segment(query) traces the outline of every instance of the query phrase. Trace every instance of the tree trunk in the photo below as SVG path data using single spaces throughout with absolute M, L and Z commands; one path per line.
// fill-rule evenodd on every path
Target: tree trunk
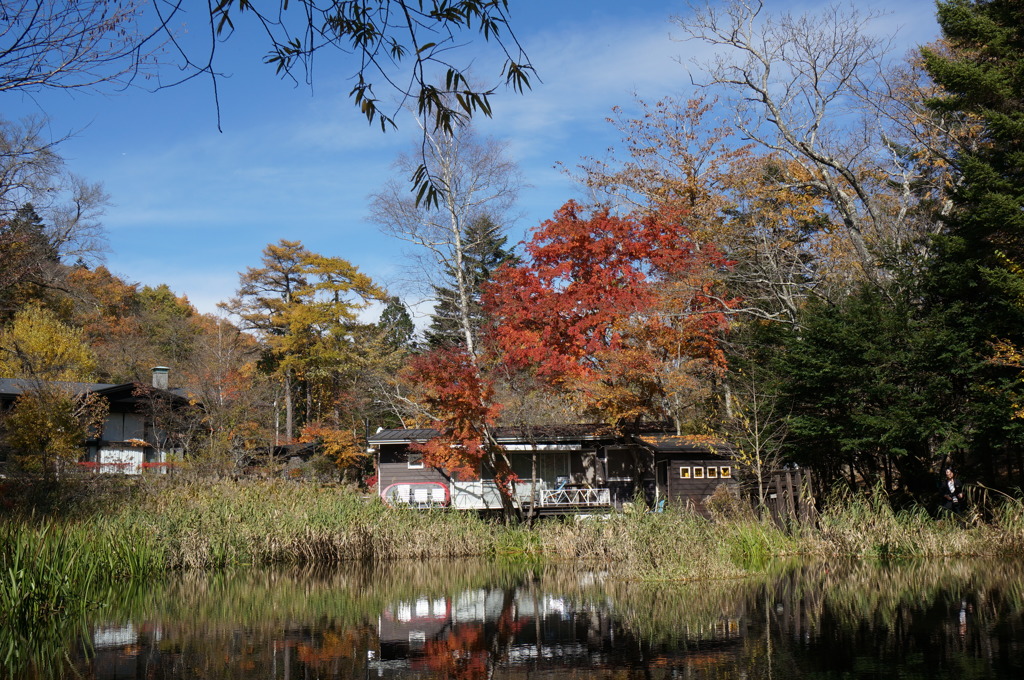
M 291 369 L 285 372 L 285 407 L 286 411 L 285 428 L 286 442 L 291 444 L 293 436 L 294 415 L 293 392 L 293 383 Z

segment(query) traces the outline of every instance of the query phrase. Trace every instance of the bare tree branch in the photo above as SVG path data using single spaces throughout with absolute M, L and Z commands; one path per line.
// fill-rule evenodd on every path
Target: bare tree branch
M 166 26 L 146 32 L 142 29 L 145 3 L 140 1 L 88 0 L 77 2 L 54 0 L 15 0 L 0 7 L 0 92 L 20 91 L 35 92 L 45 89 L 94 89 L 105 84 L 123 87 L 156 65 L 154 55 L 160 50 L 156 38 Z
M 751 140 L 792 160 L 802 168 L 798 182 L 821 191 L 844 228 L 866 279 L 877 282 L 889 278 L 888 266 L 905 249 L 922 241 L 921 224 L 908 218 L 923 199 L 918 192 L 904 190 L 911 185 L 908 166 L 901 164 L 883 137 L 891 123 L 873 102 L 882 88 L 892 39 L 871 35 L 868 25 L 878 16 L 829 6 L 814 14 L 764 16 L 762 1 L 735 0 L 723 6 L 706 4 L 692 9 L 691 15 L 676 20 L 688 37 L 719 48 L 713 58 L 699 64 L 709 78 L 703 85 L 722 87 L 737 111 L 737 127 Z
M 476 219 L 489 216 L 496 224 L 507 226 L 506 217 L 510 212 L 523 182 L 517 167 L 505 157 L 503 145 L 492 139 L 477 140 L 470 127 L 462 127 L 452 134 L 425 129 L 425 161 L 441 190 L 442 201 L 436 206 L 418 204 L 402 184 L 392 180 L 371 201 L 371 219 L 383 232 L 426 251 L 428 256 L 419 260 L 423 267 L 420 281 L 439 284 L 442 276 L 453 276 L 462 329 L 469 354 L 475 354 L 475 334 L 472 321 L 471 286 L 465 266 L 467 256 L 478 244 L 469 240 L 469 225 Z M 409 157 L 403 156 L 395 163 L 398 170 L 406 170 L 415 163 Z

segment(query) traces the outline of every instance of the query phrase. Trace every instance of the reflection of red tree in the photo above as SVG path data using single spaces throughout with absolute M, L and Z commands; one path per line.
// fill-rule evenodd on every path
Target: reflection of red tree
M 324 630 L 318 644 L 301 642 L 296 645 L 298 659 L 305 664 L 317 668 L 326 669 L 327 664 L 336 662 L 340 659 L 353 659 L 359 657 L 362 649 L 366 646 L 367 630 L 361 627 L 347 629 L 342 632 L 335 630 Z
M 497 622 L 497 635 L 495 636 L 500 645 L 500 649 L 506 648 L 512 641 L 515 635 L 525 627 L 529 623 L 530 619 L 513 619 L 511 603 L 509 602 L 504 608 L 501 616 Z
M 456 627 L 443 639 L 427 641 L 424 647 L 423 666 L 443 677 L 465 680 L 474 680 L 486 678 L 489 652 L 483 624 L 464 624 Z
M 517 633 L 528 624 L 529 619 L 514 619 L 512 611 L 511 602 L 507 602 L 497 622 L 493 635 L 488 637 L 483 624 L 464 624 L 454 627 L 444 639 L 426 641 L 422 667 L 437 673 L 439 677 L 454 678 L 461 680 L 477 680 L 489 677 L 489 666 L 502 658 Z

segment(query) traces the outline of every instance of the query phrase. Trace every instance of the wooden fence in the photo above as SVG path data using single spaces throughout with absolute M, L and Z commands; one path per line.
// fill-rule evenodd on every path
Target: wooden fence
M 785 469 L 776 471 L 772 476 L 767 490 L 766 501 L 767 510 L 778 526 L 815 525 L 818 517 L 813 476 L 810 470 L 802 469 Z

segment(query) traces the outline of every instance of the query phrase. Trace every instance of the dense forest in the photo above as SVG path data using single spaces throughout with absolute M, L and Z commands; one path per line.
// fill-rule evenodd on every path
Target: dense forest
M 661 421 L 698 441 L 725 442 L 740 466 L 756 471 L 791 463 L 812 467 L 825 482 L 883 488 L 898 498 L 931 492 L 938 467 L 952 463 L 968 478 L 1000 490 L 1024 484 L 1024 6 L 1020 0 L 939 2 L 940 38 L 901 59 L 887 52 L 888 41 L 867 31 L 868 17 L 831 8 L 808 16 L 773 15 L 751 3 L 711 4 L 675 21 L 674 30 L 717 49 L 715 61 L 694 67 L 697 95 L 640 102 L 640 116 L 612 115 L 623 140 L 610 156 L 582 159 L 571 171 L 590 202 L 568 201 L 513 248 L 506 232 L 523 180 L 502 142 L 477 136 L 468 117 L 454 115 L 428 128 L 414 155 L 399 160 L 394 180 L 369 199 L 372 222 L 417 249 L 425 292 L 435 300 L 432 318 L 419 333 L 404 301 L 341 257 L 312 252 L 297 241 L 269 243 L 217 315 L 202 314 L 166 286 L 139 286 L 102 266 L 104 190 L 71 174 L 39 121 L 3 121 L 0 136 L 0 377 L 37 381 L 3 417 L 0 434 L 7 462 L 26 467 L 73 456 L 101 419 L 102 406 L 52 386 L 63 382 L 146 383 L 152 366 L 171 366 L 173 384 L 188 393 L 193 408 L 161 417 L 189 420 L 176 428 L 185 460 L 228 468 L 284 442 L 319 442 L 325 462 L 354 479 L 366 470 L 365 431 L 382 426 L 433 426 L 442 434 L 423 448 L 428 463 L 454 471 L 488 466 L 500 479 L 511 474 L 492 432 L 496 426 L 600 423 L 627 439 L 645 422 Z M 460 110 L 435 89 L 442 112 Z

